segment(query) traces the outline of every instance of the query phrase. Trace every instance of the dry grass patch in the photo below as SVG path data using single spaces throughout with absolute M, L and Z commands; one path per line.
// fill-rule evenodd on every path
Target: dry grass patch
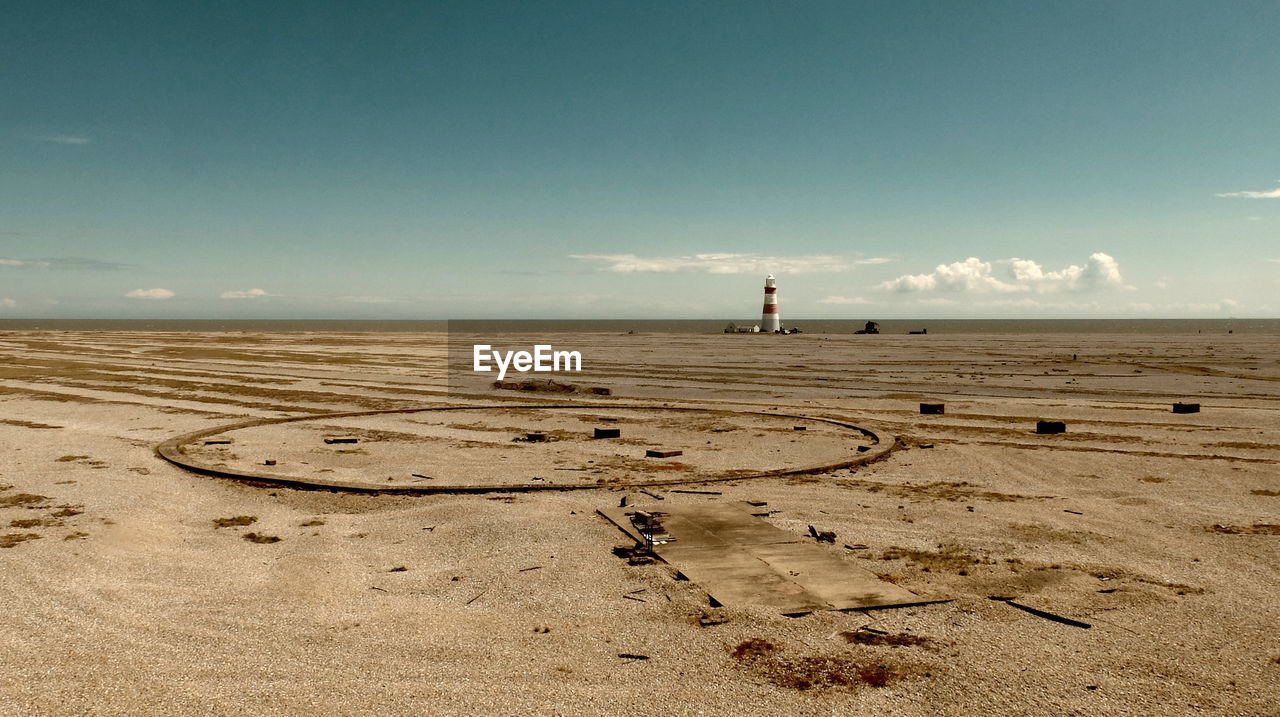
M 1280 535 L 1280 524 L 1272 524 L 1256 523 L 1250 526 L 1232 526 L 1216 524 L 1206 528 L 1206 532 L 1211 532 L 1223 534 L 1275 535 Z
M 213 520 L 215 528 L 235 527 L 251 525 L 257 521 L 257 516 L 237 516 L 226 518 L 218 518 Z
M 260 544 L 269 544 L 279 542 L 282 540 L 277 536 L 272 536 L 263 534 L 259 534 L 254 532 L 249 532 L 242 537 L 247 541 Z
M 862 630 L 856 631 L 844 631 L 836 633 L 848 643 L 873 646 L 887 646 L 891 647 L 918 646 L 926 645 L 932 642 L 929 638 L 902 633 L 894 634 L 884 634 Z
M 65 455 L 55 459 L 55 462 L 72 462 L 80 460 L 88 460 L 91 456 L 83 455 Z
M 796 690 L 853 689 L 866 686 L 881 687 L 914 674 L 915 670 L 901 665 L 861 661 L 849 655 L 798 657 L 785 656 L 781 648 L 761 638 L 752 638 L 729 649 L 730 655 L 743 666 L 777 686 Z
M 11 534 L 0 535 L 0 548 L 11 548 L 22 542 L 30 540 L 40 539 L 42 536 L 35 533 L 9 533 Z
M 45 496 L 34 494 L 21 493 L 8 496 L 0 497 L 0 508 L 35 504 L 47 501 L 49 498 Z
M 0 419 L 0 424 L 10 425 L 34 429 L 59 429 L 63 427 L 59 426 L 14 419 Z
M 994 564 L 994 560 L 971 553 L 963 546 L 952 544 L 939 544 L 936 550 L 921 550 L 892 546 L 878 556 L 880 560 L 906 559 L 918 565 L 925 572 L 936 570 L 948 570 L 959 571 L 973 565 Z

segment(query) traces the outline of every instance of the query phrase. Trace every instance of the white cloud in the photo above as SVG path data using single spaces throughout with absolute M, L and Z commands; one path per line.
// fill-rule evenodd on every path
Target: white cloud
M 7 298 L 0 298 L 0 307 L 7 308 L 13 308 L 17 306 L 17 303 L 14 299 L 5 297 Z
M 130 268 L 129 265 L 77 257 L 63 257 L 35 260 L 20 260 L 8 258 L 0 258 L 0 266 L 29 269 L 87 270 L 98 270 L 109 271 Z
M 864 298 L 858 297 L 830 296 L 818 300 L 818 304 L 845 305 L 858 305 L 869 304 L 870 302 Z
M 1280 187 L 1267 191 L 1242 191 L 1222 193 L 1215 194 L 1214 196 L 1228 198 L 1248 198 L 1257 199 L 1280 198 Z
M 38 138 L 40 141 L 65 145 L 85 145 L 90 143 L 90 139 L 86 137 L 73 135 L 53 135 Z
M 1280 263 L 1280 258 L 1270 258 L 1266 261 L 1277 263 Z
M 152 288 L 150 289 L 136 289 L 129 292 L 124 296 L 129 298 L 153 300 L 166 300 L 171 298 L 175 295 L 173 291 L 162 288 Z
M 854 258 L 838 255 L 807 255 L 791 257 L 762 256 L 750 253 L 705 253 L 685 256 L 665 257 L 640 257 L 634 254 L 570 254 L 571 259 L 597 265 L 604 270 L 620 273 L 659 273 L 692 272 L 716 274 L 794 274 L 844 272 L 861 265 L 883 264 L 891 260 L 884 258 Z
M 248 290 L 235 290 L 223 292 L 220 297 L 223 299 L 251 299 L 273 296 L 260 288 L 253 288 Z
M 1047 271 L 1037 262 L 1016 257 L 998 262 L 1004 269 L 998 276 L 993 264 L 975 257 L 935 267 L 934 271 L 926 274 L 908 274 L 877 285 L 883 290 L 907 293 L 914 292 L 942 291 L 976 293 L 1019 293 L 1024 292 L 1049 293 L 1109 288 L 1126 288 L 1115 258 L 1099 251 L 1091 255 L 1084 266 L 1071 265 L 1058 271 Z
M 345 302 L 367 304 L 383 304 L 410 303 L 408 299 L 399 298 L 376 296 L 343 296 L 336 299 Z

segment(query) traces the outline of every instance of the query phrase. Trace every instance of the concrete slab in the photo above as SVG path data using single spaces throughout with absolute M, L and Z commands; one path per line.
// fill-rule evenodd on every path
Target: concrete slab
M 782 530 L 750 514 L 736 505 L 717 503 L 687 505 L 669 504 L 646 506 L 642 509 L 659 516 L 670 542 L 653 546 L 656 555 L 705 588 L 720 604 L 766 607 L 791 615 L 821 610 L 847 610 L 911 605 L 932 602 L 894 584 L 888 583 L 846 558 L 808 540 L 805 536 Z M 635 541 L 642 539 L 629 518 L 637 506 L 598 510 Z

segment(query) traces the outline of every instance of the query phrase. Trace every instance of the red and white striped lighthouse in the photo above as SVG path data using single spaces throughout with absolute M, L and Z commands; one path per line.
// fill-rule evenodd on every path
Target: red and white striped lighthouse
M 766 279 L 764 291 L 764 301 L 761 326 L 761 332 L 772 333 L 779 331 L 781 326 L 778 308 L 775 281 L 774 275 L 770 274 Z

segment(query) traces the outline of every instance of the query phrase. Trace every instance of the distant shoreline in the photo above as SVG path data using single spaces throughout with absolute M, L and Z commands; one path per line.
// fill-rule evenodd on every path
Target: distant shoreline
M 282 319 L 272 320 L 172 319 L 0 319 L 0 331 L 144 331 L 167 332 L 352 332 L 387 333 L 438 332 L 453 330 L 480 332 L 653 333 L 688 334 L 720 333 L 728 323 L 751 324 L 751 319 L 724 319 L 644 320 L 599 320 L 595 319 L 529 320 L 482 319 L 478 320 L 370 320 Z M 784 319 L 784 327 L 798 327 L 806 334 L 852 334 L 870 320 L 878 321 L 883 336 L 926 330 L 929 335 L 964 334 L 1192 334 L 1223 334 L 1280 335 L 1280 319 L 884 319 L 870 316 L 859 319 Z

